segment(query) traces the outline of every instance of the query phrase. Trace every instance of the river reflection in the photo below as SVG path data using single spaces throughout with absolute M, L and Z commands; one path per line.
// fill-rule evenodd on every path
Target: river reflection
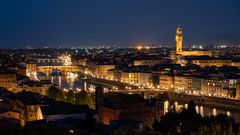
M 77 78 L 75 79 L 71 79 L 66 77 L 58 76 L 59 77 L 54 76 L 53 78 L 52 76 L 52 83 L 56 85 L 61 89 L 75 90 L 79 90 L 92 91 L 95 89 L 95 85 L 91 84 L 88 83 L 81 80 Z
M 95 85 L 91 84 L 81 80 L 77 77 L 72 77 L 60 75 L 51 75 L 49 76 L 43 76 L 39 77 L 39 79 L 44 80 L 50 80 L 52 84 L 56 85 L 57 87 L 61 89 L 74 90 L 84 90 L 86 91 L 93 92 L 95 88 Z
M 205 116 L 215 116 L 219 114 L 226 114 L 228 116 L 233 117 L 236 122 L 240 123 L 240 113 L 236 110 L 230 109 L 232 110 L 225 108 L 219 108 L 207 106 L 197 105 L 195 107 L 196 112 L 202 116 L 204 117 Z M 176 111 L 180 111 L 184 108 L 186 109 L 188 108 L 188 104 L 179 104 L 176 100 L 175 102 L 171 102 L 171 105 L 167 99 L 164 103 L 164 113 L 167 113 L 171 108 L 176 107 Z

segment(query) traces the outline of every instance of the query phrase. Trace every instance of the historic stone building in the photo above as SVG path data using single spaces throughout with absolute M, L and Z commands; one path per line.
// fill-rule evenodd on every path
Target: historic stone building
M 212 56 L 213 54 L 213 52 L 211 51 L 195 51 L 189 50 L 187 51 L 183 50 L 183 33 L 181 28 L 179 26 L 176 30 L 176 53 L 177 55 L 188 56 L 204 56 L 204 55 L 208 56 Z

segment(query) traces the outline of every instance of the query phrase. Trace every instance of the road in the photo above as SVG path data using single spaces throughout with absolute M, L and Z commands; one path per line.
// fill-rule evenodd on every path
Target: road
M 107 80 L 102 78 L 96 78 L 89 75 L 86 76 L 88 77 L 84 79 L 80 79 L 90 83 L 101 86 L 108 88 L 109 90 L 113 89 L 116 90 L 123 89 L 121 90 L 126 89 L 138 89 L 138 86 L 137 86 L 130 84 L 125 83 L 111 80 Z

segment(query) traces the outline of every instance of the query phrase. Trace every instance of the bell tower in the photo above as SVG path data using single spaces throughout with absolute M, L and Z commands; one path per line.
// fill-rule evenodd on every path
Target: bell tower
M 183 37 L 182 30 L 179 26 L 176 30 L 176 52 L 180 52 L 183 51 L 182 47 L 183 41 Z

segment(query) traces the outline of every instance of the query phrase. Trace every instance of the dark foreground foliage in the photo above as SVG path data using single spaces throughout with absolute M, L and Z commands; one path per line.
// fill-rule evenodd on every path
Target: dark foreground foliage
M 197 114 L 195 110 L 195 106 L 192 100 L 191 102 L 190 100 L 188 109 L 185 109 L 179 113 L 174 111 L 174 109 L 169 112 L 160 119 L 155 121 L 152 126 L 155 131 L 159 131 L 164 134 L 169 134 L 190 135 L 236 135 L 240 134 L 239 125 L 240 124 L 236 123 L 234 119 L 230 117 L 225 114 L 220 114 L 214 117 L 215 116 L 209 116 L 203 117 Z

